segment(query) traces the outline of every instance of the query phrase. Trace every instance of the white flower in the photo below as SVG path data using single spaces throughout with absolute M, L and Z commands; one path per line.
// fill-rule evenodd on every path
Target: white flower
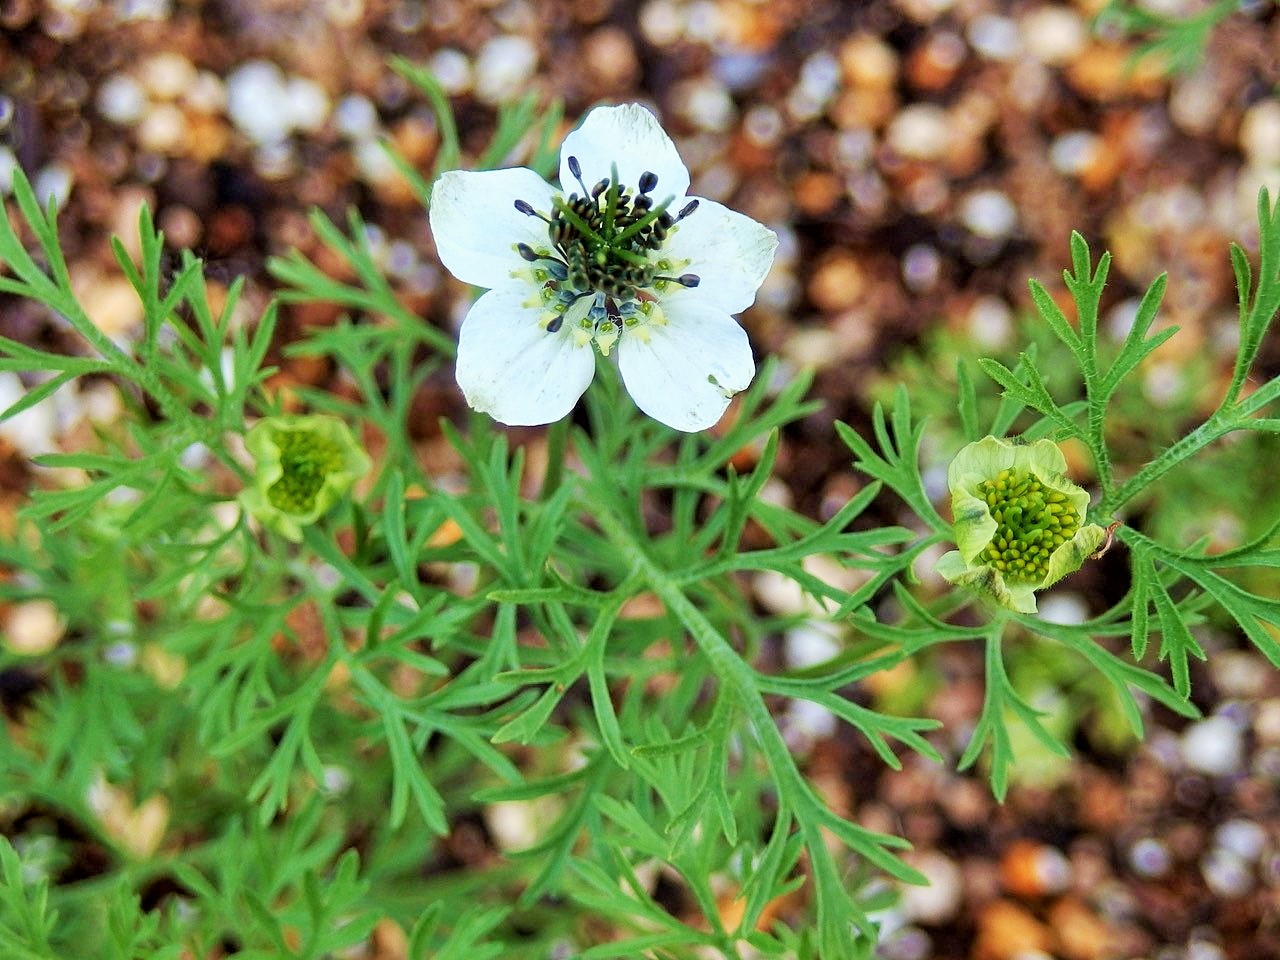
M 570 412 L 593 378 L 596 348 L 607 358 L 614 350 L 625 385 L 639 407 L 650 416 L 684 432 L 705 429 L 719 420 L 733 395 L 749 386 L 755 368 L 748 337 L 732 315 L 749 307 L 773 260 L 778 238 L 760 224 L 711 200 L 686 197 L 690 175 L 652 112 L 634 104 L 593 109 L 561 146 L 560 191 L 526 168 L 444 173 L 433 188 L 430 222 L 441 261 L 460 280 L 489 289 L 473 306 L 461 326 L 456 375 L 468 403 L 509 426 L 552 423 Z

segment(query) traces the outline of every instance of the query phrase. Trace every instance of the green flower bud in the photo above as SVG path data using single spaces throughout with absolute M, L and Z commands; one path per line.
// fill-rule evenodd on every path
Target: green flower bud
M 1103 527 L 1084 523 L 1090 495 L 1065 477 L 1066 461 L 1056 444 L 1046 439 L 1025 445 L 988 436 L 961 449 L 948 470 L 957 549 L 942 556 L 935 568 L 949 582 L 970 587 L 1012 610 L 1033 614 L 1037 608 L 1034 592 L 1049 586 L 1078 569 L 1098 548 L 1106 535 Z
M 245 509 L 265 526 L 294 541 L 302 539 L 302 527 L 313 523 L 333 506 L 371 466 L 371 460 L 358 445 L 344 422 L 327 415 L 264 418 L 251 429 L 246 438 L 246 447 L 255 459 L 254 485 L 241 492 L 240 500 Z

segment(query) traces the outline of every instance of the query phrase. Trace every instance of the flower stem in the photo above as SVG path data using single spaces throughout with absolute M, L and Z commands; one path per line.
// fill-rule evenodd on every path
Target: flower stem
M 549 428 L 547 437 L 546 466 L 539 496 L 542 501 L 548 501 L 560 486 L 564 476 L 564 461 L 569 423 L 569 419 L 565 417 L 554 422 Z
M 1220 410 L 1198 427 L 1168 448 L 1122 485 L 1108 493 L 1098 503 L 1099 516 L 1110 517 L 1123 505 L 1178 464 L 1216 440 L 1238 428 L 1241 424 L 1232 416 L 1223 417 Z
M 723 690 L 722 695 L 729 695 L 744 712 L 756 734 L 758 744 L 782 795 L 801 807 L 810 796 L 808 786 L 796 767 L 787 746 L 757 688 L 752 670 L 711 622 L 688 598 L 675 580 L 651 559 L 632 534 L 618 518 L 606 509 L 597 516 L 600 526 L 626 559 L 634 572 L 641 577 L 689 632 L 700 651 L 707 659 Z

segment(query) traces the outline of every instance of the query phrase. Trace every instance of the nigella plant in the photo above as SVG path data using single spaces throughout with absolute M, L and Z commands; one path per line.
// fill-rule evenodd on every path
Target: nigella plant
M 648 109 L 631 104 L 595 109 L 563 140 L 559 190 L 526 168 L 444 173 L 433 189 L 430 220 L 439 256 L 456 278 L 489 290 L 475 302 L 461 327 L 456 377 L 470 406 L 510 426 L 556 422 L 570 412 L 593 378 L 596 354 L 616 357 L 625 387 L 643 412 L 681 431 L 699 431 L 716 423 L 732 396 L 749 385 L 755 369 L 750 342 L 733 315 L 749 307 L 774 258 L 777 236 L 760 224 L 713 201 L 686 195 L 691 179 L 672 142 Z

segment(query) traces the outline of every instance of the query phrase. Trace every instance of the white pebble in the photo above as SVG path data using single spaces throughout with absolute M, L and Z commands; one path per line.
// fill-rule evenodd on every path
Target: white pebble
M 226 107 L 227 98 L 226 89 L 221 77 L 210 71 L 201 71 L 182 97 L 182 102 L 191 109 L 206 114 L 213 114 L 223 111 Z
M 34 656 L 47 653 L 54 648 L 65 631 L 66 627 L 55 605 L 50 600 L 33 600 L 17 604 L 11 608 L 5 626 L 6 644 L 10 651 L 21 655 Z
M 398 175 L 398 171 L 381 144 L 373 140 L 362 140 L 355 145 L 354 151 L 357 167 L 362 177 L 369 183 L 383 183 Z
M 1012 60 L 1020 52 L 1021 42 L 1018 27 L 1015 21 L 1010 18 L 993 14 L 985 14 L 975 18 L 970 24 L 967 33 L 968 42 L 978 53 L 989 60 L 1000 61 Z
M 170 103 L 161 103 L 153 106 L 146 114 L 137 128 L 138 143 L 145 149 L 154 153 L 165 154 L 174 154 L 187 139 L 187 126 L 186 117 L 179 108 Z
M 1065 891 L 1071 882 L 1073 873 L 1070 862 L 1062 852 L 1056 848 L 1045 846 L 1037 849 L 1034 862 L 1034 871 L 1044 892 L 1057 894 Z
M 427 68 L 446 93 L 457 96 L 466 93 L 471 89 L 473 82 L 472 66 L 466 55 L 457 49 L 447 48 L 436 52 L 428 61 Z
M 70 195 L 73 183 L 73 177 L 69 168 L 59 163 L 52 163 L 39 170 L 33 179 L 32 187 L 43 208 L 51 202 L 58 208 L 63 207 Z
M 384 258 L 384 269 L 392 276 L 398 279 L 404 279 L 412 275 L 417 269 L 419 265 L 419 260 L 417 252 L 413 245 L 403 240 L 396 240 L 388 245 Z
M 842 71 L 838 59 L 829 52 L 823 51 L 810 56 L 801 67 L 799 84 L 804 93 L 819 103 L 824 103 L 832 97 L 839 87 Z
M 876 143 L 874 134 L 868 129 L 851 129 L 838 134 L 835 140 L 835 154 L 838 164 L 845 170 L 865 170 L 870 164 L 873 158 Z
M 996 348 L 1006 346 L 1012 333 L 1012 311 L 1008 303 L 1003 298 L 992 295 L 983 295 L 975 301 L 969 311 L 968 322 L 970 335 L 979 346 L 990 348 Z
M 351 94 L 340 100 L 334 112 L 335 125 L 339 133 L 354 140 L 369 139 L 376 135 L 379 125 L 378 113 L 373 103 L 363 95 Z
M 159 21 L 168 20 L 171 14 L 171 5 L 170 0 L 118 0 L 114 10 L 115 18 L 123 22 L 148 20 Z
M 1192 769 L 1213 776 L 1224 776 L 1237 772 L 1241 766 L 1243 755 L 1243 746 L 1240 732 L 1234 723 L 1225 717 L 1215 715 L 1192 724 L 1183 733 L 1181 739 L 1181 751 L 1184 762 Z
M 963 200 L 961 215 L 965 226 L 973 233 L 979 236 L 995 239 L 1005 238 L 1012 232 L 1017 223 L 1017 212 L 1013 204 L 1004 193 L 993 189 L 975 191 Z
M 1208 661 L 1216 686 L 1223 697 L 1256 699 L 1262 697 L 1270 678 L 1270 672 L 1260 662 L 1254 653 L 1240 651 L 1220 650 Z
M 1169 362 L 1152 364 L 1146 371 L 1143 384 L 1144 393 L 1148 400 L 1160 407 L 1166 407 L 1175 402 L 1184 392 L 1186 388 L 1184 373 L 1180 366 Z
M 6 195 L 12 192 L 15 172 L 18 168 L 17 160 L 11 148 L 4 146 L 0 146 L 0 195 Z
M 914 244 L 904 252 L 901 266 L 904 283 L 908 289 L 914 293 L 926 293 L 936 287 L 941 271 L 941 259 L 936 249 L 929 244 Z
M 1260 101 L 1249 108 L 1242 119 L 1239 135 L 1239 143 L 1241 149 L 1253 165 L 1262 166 L 1280 164 L 1280 101 L 1272 99 Z
M 343 767 L 335 765 L 326 765 L 323 769 L 323 777 L 322 788 L 324 792 L 332 796 L 338 796 L 347 792 L 353 781 L 351 773 Z
M 712 0 L 697 0 L 688 6 L 685 29 L 688 39 L 708 44 L 717 42 L 721 39 L 724 28 L 724 18 L 721 13 L 720 5 Z
M 1100 146 L 1100 141 L 1097 135 L 1087 131 L 1073 131 L 1061 135 L 1055 139 L 1050 149 L 1050 161 L 1058 172 L 1068 175 L 1079 175 L 1089 168 L 1096 160 Z
M 271 62 L 258 60 L 247 63 L 235 70 L 227 79 L 227 109 L 232 120 L 247 137 L 261 145 L 286 139 L 290 132 L 291 116 L 284 106 L 286 85 L 283 74 L 278 66 Z
M 255 153 L 253 161 L 254 170 L 265 179 L 275 181 L 282 180 L 294 174 L 297 168 L 297 156 L 292 144 L 285 139 L 262 144 Z
M 809 621 L 786 631 L 784 642 L 787 663 L 794 669 L 803 669 L 827 662 L 836 656 L 841 649 L 836 626 L 822 621 Z
M 938 924 L 950 920 L 959 909 L 963 891 L 963 879 L 960 869 L 952 859 L 936 852 L 924 852 L 912 858 L 911 864 L 928 879 L 928 886 L 907 886 L 902 889 L 899 905 L 908 918 L 926 924 Z
M 895 117 L 887 133 L 887 144 L 901 156 L 921 160 L 935 160 L 945 153 L 951 142 L 951 124 L 945 110 L 933 104 L 913 104 L 902 111 Z
M 315 82 L 303 77 L 290 77 L 285 88 L 286 109 L 292 129 L 313 132 L 318 130 L 323 126 L 328 117 L 330 109 L 330 101 L 327 93 Z
M 1134 871 L 1145 877 L 1155 878 L 1165 875 L 1170 868 L 1172 861 L 1168 848 L 1156 838 L 1143 838 L 1134 843 L 1129 853 L 1129 862 Z
M 196 69 L 189 59 L 177 53 L 165 52 L 151 57 L 142 63 L 140 76 L 143 83 L 153 95 L 161 99 L 175 99 L 187 90 L 196 79 Z
M 675 101 L 681 114 L 699 129 L 717 132 L 725 132 L 733 126 L 736 120 L 736 107 L 726 88 L 714 78 L 706 77 L 682 82 L 675 92 Z
M 747 137 L 757 144 L 763 146 L 773 146 L 784 132 L 784 124 L 781 116 L 774 107 L 766 105 L 757 105 L 748 109 L 743 120 L 743 130 Z
M 1218 944 L 1204 940 L 1194 940 L 1188 944 L 1183 960 L 1224 960 L 1225 956 L 1223 950 Z
M 1128 335 L 1136 319 L 1141 301 L 1134 296 L 1120 301 L 1114 305 L 1106 315 L 1104 321 L 1105 328 L 1109 336 L 1118 342 L 1123 341 Z
M 1233 898 L 1243 896 L 1254 888 L 1254 879 L 1250 867 L 1242 858 L 1227 850 L 1215 847 L 1201 860 L 1201 871 L 1207 885 L 1215 895 L 1225 898 Z
M 54 450 L 58 418 L 54 398 L 48 398 L 5 420 L 0 422 L 0 435 L 20 451 L 29 456 L 50 452 Z M 23 397 L 28 390 L 15 372 L 3 371 L 0 375 L 0 410 L 6 409 Z
M 1222 823 L 1214 832 L 1214 841 L 1216 845 L 1247 861 L 1254 862 L 1260 857 L 1267 843 L 1267 833 L 1258 823 L 1248 820 L 1237 818 Z
M 544 826 L 553 820 L 560 807 L 560 800 L 550 796 L 544 796 L 531 801 L 501 801 L 488 804 L 483 811 L 485 824 L 497 847 L 502 851 L 521 850 L 532 846 L 540 839 Z
M 140 84 L 127 74 L 117 73 L 110 76 L 99 89 L 96 100 L 98 110 L 106 119 L 118 125 L 127 126 L 135 124 L 143 117 L 148 104 L 147 97 Z
M 504 35 L 492 38 L 481 48 L 476 64 L 476 92 L 480 99 L 489 103 L 500 103 L 520 93 L 534 72 L 538 59 L 537 49 L 529 39 L 518 36 Z
M 1044 6 L 1031 11 L 1021 21 L 1022 36 L 1028 51 L 1039 62 L 1051 66 L 1060 66 L 1070 62 L 1083 50 L 1088 38 L 1085 23 L 1075 11 L 1065 6 Z
M 1176 81 L 1169 98 L 1169 117 L 1178 126 L 1189 133 L 1205 135 L 1215 128 L 1221 116 L 1223 92 L 1219 88 L 1211 71 L 1202 68 Z
M 128 668 L 136 664 L 139 653 L 137 646 L 129 641 L 117 641 L 107 646 L 103 651 L 103 658 L 106 663 L 119 667 Z
M 365 15 L 365 3 L 361 0 L 326 0 L 324 6 L 327 18 L 334 25 L 340 27 L 352 27 Z
M 1079 594 L 1068 592 L 1054 592 L 1043 597 L 1039 604 L 1039 616 L 1047 622 L 1066 625 L 1080 625 L 1088 619 L 1088 606 Z
M 832 736 L 836 731 L 838 724 L 837 718 L 830 710 L 809 700 L 794 699 L 787 711 L 785 729 L 789 745 L 794 751 L 803 752 L 801 747 Z
M 1280 741 L 1280 699 L 1272 699 L 1262 700 L 1255 708 L 1254 729 L 1259 739 L 1265 742 L 1274 743 Z
M 642 32 L 649 41 L 658 46 L 664 46 L 673 43 L 684 35 L 687 21 L 687 13 L 683 7 L 672 0 L 652 0 L 641 9 L 639 16 L 639 24 Z

